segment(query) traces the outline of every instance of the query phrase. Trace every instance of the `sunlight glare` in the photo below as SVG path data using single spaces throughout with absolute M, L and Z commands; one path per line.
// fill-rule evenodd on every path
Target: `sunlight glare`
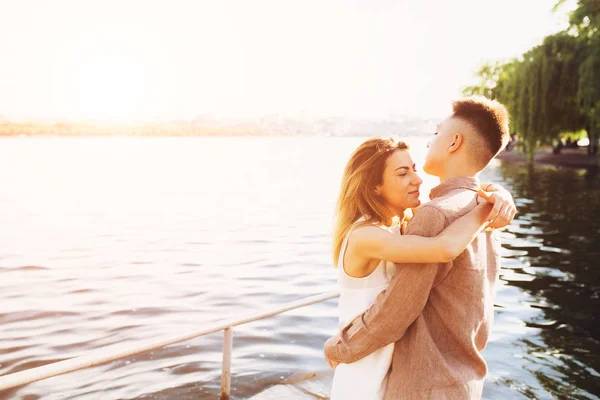
M 87 58 L 82 58 L 80 62 L 80 72 L 76 80 L 78 85 L 77 91 L 80 98 L 78 114 L 82 117 L 108 121 L 126 121 L 143 118 L 146 105 L 144 101 L 144 70 L 130 58 L 120 56 L 109 52 L 103 53 L 98 52 Z

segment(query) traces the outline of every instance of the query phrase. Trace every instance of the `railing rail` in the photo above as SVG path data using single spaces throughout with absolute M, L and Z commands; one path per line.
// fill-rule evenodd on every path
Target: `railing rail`
M 84 355 L 38 367 L 6 375 L 0 377 L 0 390 L 9 389 L 56 376 L 102 364 L 188 340 L 224 330 L 223 355 L 223 360 L 221 382 L 221 400 L 228 400 L 230 396 L 231 372 L 231 358 L 233 338 L 232 327 L 244 324 L 335 298 L 339 296 L 339 291 L 330 291 L 285 304 L 280 307 L 238 318 L 216 322 L 202 329 L 185 333 L 171 335 L 134 344 L 116 344 L 93 350 Z

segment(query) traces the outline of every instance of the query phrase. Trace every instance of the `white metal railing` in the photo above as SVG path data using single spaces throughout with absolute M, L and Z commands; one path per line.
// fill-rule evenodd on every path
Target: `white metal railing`
M 22 371 L 0 377 L 0 391 L 28 384 L 37 381 L 102 364 L 188 340 L 216 332 L 224 330 L 222 373 L 221 380 L 221 400 L 228 400 L 230 396 L 231 372 L 231 358 L 233 339 L 232 327 L 244 324 L 331 299 L 339 296 L 339 291 L 330 291 L 285 304 L 277 308 L 239 318 L 216 322 L 202 329 L 181 334 L 177 334 L 141 342 L 134 345 L 128 344 L 117 344 L 93 350 L 85 355 Z

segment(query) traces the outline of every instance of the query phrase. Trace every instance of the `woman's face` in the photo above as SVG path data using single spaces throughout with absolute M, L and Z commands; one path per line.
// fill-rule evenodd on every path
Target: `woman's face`
M 415 165 L 408 151 L 404 150 L 396 150 L 387 160 L 382 179 L 382 183 L 376 186 L 375 191 L 381 198 L 386 207 L 391 210 L 397 215 L 401 215 L 408 208 L 414 208 L 420 206 L 419 193 L 419 188 L 422 183 L 422 179 L 417 175 Z

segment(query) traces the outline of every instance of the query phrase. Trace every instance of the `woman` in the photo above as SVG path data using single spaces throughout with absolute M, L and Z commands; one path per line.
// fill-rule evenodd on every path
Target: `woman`
M 507 192 L 484 195 L 497 205 L 493 207 L 484 201 L 470 212 L 453 223 L 436 237 L 402 236 L 400 232 L 412 210 L 420 205 L 419 190 L 422 180 L 417 174 L 406 143 L 390 139 L 372 138 L 361 144 L 351 157 L 345 169 L 337 207 L 337 222 L 334 234 L 334 259 L 339 269 L 339 280 L 341 288 L 339 303 L 339 324 L 340 330 L 373 304 L 378 294 L 386 288 L 395 271 L 395 263 L 422 263 L 447 262 L 458 256 L 475 237 L 487 226 L 503 227 L 514 217 L 514 205 Z M 334 375 L 331 400 L 359 399 L 363 400 L 382 399 L 385 392 L 387 371 L 390 367 L 394 345 L 390 344 L 355 363 L 338 365 Z M 494 225 L 489 224 L 495 218 Z

